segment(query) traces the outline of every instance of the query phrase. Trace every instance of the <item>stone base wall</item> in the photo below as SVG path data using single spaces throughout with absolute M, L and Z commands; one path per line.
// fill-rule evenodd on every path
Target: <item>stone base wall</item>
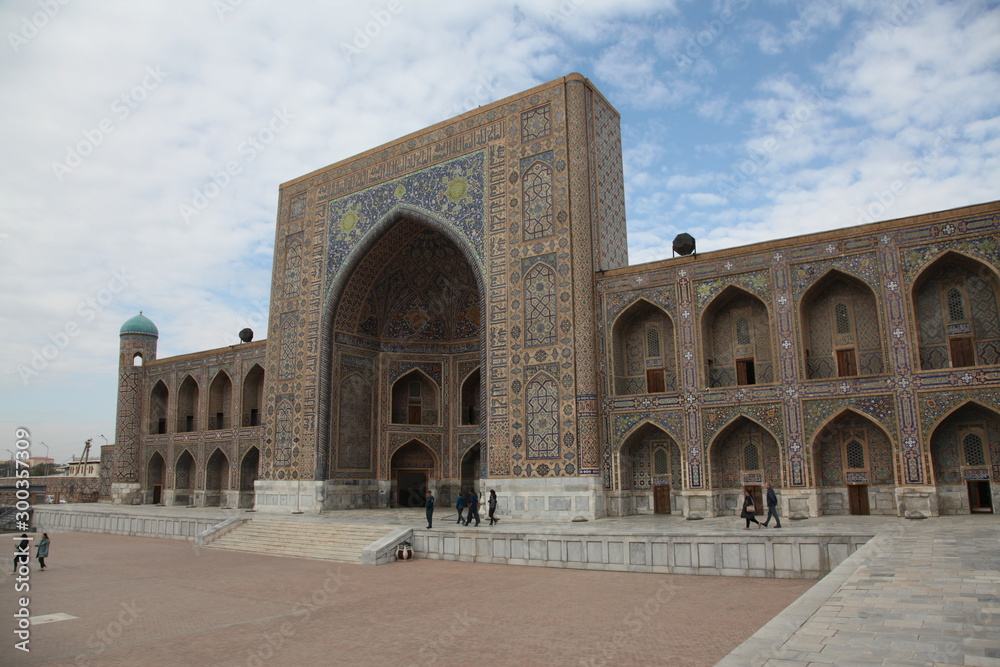
M 484 536 L 470 535 L 468 531 L 430 530 L 413 530 L 413 547 L 416 558 L 595 570 L 753 577 L 819 579 L 870 539 L 873 535 L 835 535 L 827 534 L 735 537 L 731 535 L 696 534 L 680 536 L 608 535 L 530 533 L 492 533 Z
M 34 524 L 39 532 L 58 532 L 77 531 L 136 536 L 194 540 L 198 535 L 220 523 L 220 519 L 127 516 L 119 513 L 77 512 L 61 508 L 35 507 Z
M 897 488 L 892 486 L 868 486 L 869 511 L 871 515 L 882 515 L 895 516 L 899 515 L 896 499 Z M 848 491 L 846 487 L 825 487 L 819 490 L 820 510 L 821 515 L 850 515 L 850 510 Z
M 480 515 L 485 515 L 485 499 L 490 489 L 495 490 L 498 496 L 498 509 L 501 514 L 516 519 L 533 519 L 570 521 L 575 518 L 580 517 L 590 520 L 608 515 L 608 505 L 600 478 L 582 477 L 565 479 L 557 478 L 522 479 L 508 478 L 493 478 L 481 480 L 476 486 L 481 492 L 483 508 Z
M 324 507 L 324 481 L 297 481 L 255 480 L 255 497 L 254 509 L 259 512 L 283 514 L 297 511 L 310 514 L 317 514 L 323 509 L 330 509 Z

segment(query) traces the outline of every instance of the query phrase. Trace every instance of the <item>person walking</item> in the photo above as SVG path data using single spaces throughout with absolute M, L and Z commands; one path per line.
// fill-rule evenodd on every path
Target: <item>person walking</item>
M 40 570 L 44 571 L 46 566 L 45 562 L 45 558 L 48 557 L 50 541 L 47 533 L 43 533 L 43 537 L 36 546 L 37 549 L 36 556 L 40 566 Z
M 500 520 L 495 517 L 495 513 L 497 508 L 497 497 L 494 489 L 490 489 L 490 495 L 488 501 L 488 512 L 490 523 L 490 525 L 494 525 Z
M 768 510 L 768 514 L 763 524 L 764 527 L 768 527 L 770 519 L 773 516 L 776 522 L 776 528 L 781 528 L 780 520 L 777 513 L 777 500 L 776 493 L 769 482 L 766 485 L 766 502 Z
M 429 489 L 426 493 L 426 498 L 425 503 L 427 524 L 427 528 L 430 529 L 432 528 L 432 522 L 433 512 L 435 501 L 434 497 L 431 491 Z
M 21 538 L 22 538 L 17 548 L 16 547 L 13 563 L 13 574 L 18 574 L 19 567 L 23 564 L 25 565 L 29 562 L 30 556 L 30 541 L 26 533 L 22 533 Z
M 755 511 L 754 500 L 748 487 L 745 491 L 745 495 L 743 501 L 742 510 L 740 516 L 746 520 L 746 525 L 743 530 L 748 530 L 751 522 L 757 524 L 758 528 L 761 528 L 761 524 L 755 517 Z
M 479 505 L 479 500 L 474 488 L 470 488 L 467 501 L 468 509 L 468 513 L 466 521 L 466 525 L 470 525 L 474 517 L 477 528 L 480 523 L 480 519 L 478 511 Z
M 463 511 L 465 508 L 465 497 L 459 489 L 459 493 L 456 501 L 457 519 L 457 523 L 464 525 L 463 516 Z

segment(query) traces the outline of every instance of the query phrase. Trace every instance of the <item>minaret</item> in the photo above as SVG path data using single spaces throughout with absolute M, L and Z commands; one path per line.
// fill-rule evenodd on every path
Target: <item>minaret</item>
M 121 327 L 120 336 L 119 379 L 114 461 L 114 470 L 111 480 L 111 496 L 114 503 L 132 504 L 141 502 L 140 487 L 140 470 L 141 464 L 140 449 L 143 419 L 143 395 L 145 391 L 145 364 L 155 360 L 158 336 L 157 326 L 141 313 L 130 319 Z

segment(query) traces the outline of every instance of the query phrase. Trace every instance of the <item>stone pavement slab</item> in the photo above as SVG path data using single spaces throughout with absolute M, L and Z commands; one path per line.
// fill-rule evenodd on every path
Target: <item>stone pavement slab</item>
M 981 664 L 1000 666 L 1000 616 L 995 608 L 1000 597 L 1000 524 L 994 516 L 950 516 L 918 521 L 903 521 L 885 529 L 718 664 L 724 665 L 798 666 L 826 663 L 830 657 L 833 664 L 876 664 L 880 665 Z M 823 635 L 819 649 L 803 654 L 808 638 Z

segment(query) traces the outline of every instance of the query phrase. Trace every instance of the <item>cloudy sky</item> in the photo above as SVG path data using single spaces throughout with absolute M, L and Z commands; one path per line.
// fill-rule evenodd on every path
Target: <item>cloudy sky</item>
M 35 453 L 63 461 L 81 453 L 85 438 L 114 440 L 118 329 L 140 309 L 160 327 L 159 357 L 236 344 L 241 327 L 265 337 L 278 184 L 418 129 L 573 71 L 589 77 L 622 114 L 630 258 L 632 264 L 670 257 L 669 242 L 681 230 L 694 234 L 702 251 L 995 200 L 1000 182 L 1000 13 L 997 2 L 912 0 L 676 0 L 378 1 L 273 3 L 232 0 L 143 1 L 5 0 L 0 6 L 0 87 L 5 101 L 0 109 L 0 422 L 9 454 L 18 425 L 31 430 Z

